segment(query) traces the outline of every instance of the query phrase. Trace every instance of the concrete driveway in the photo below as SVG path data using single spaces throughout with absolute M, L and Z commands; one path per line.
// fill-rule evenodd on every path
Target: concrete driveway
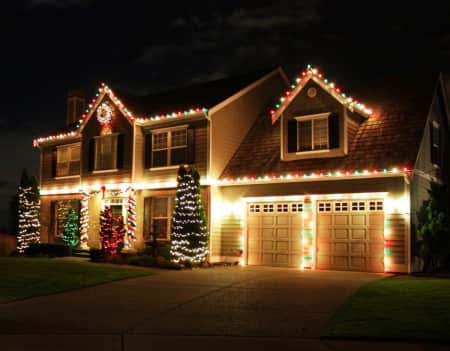
M 313 343 L 336 309 L 362 284 L 383 276 L 376 274 L 349 272 L 315 271 L 262 267 L 219 267 L 208 269 L 197 269 L 190 271 L 158 271 L 157 275 L 121 281 L 75 291 L 21 301 L 0 306 L 0 350 L 20 350 L 29 348 L 35 350 L 127 350 L 142 349 L 142 345 L 162 346 L 167 350 L 169 343 L 175 349 L 191 344 L 198 349 L 211 349 L 210 340 L 227 349 L 236 345 L 248 344 L 254 346 L 259 343 L 262 348 L 293 342 L 297 348 L 299 339 L 306 344 Z

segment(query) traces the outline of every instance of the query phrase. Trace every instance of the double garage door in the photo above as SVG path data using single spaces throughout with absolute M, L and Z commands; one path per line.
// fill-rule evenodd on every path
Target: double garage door
M 317 269 L 348 270 L 382 272 L 384 268 L 384 221 L 383 200 L 350 200 L 320 200 L 315 202 L 315 265 Z M 260 265 L 300 267 L 302 260 L 302 224 L 303 202 L 265 202 L 248 204 L 247 211 L 247 264 L 252 265 Z

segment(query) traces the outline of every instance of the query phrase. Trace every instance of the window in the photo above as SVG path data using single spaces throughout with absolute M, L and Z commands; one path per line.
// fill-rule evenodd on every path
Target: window
M 56 220 L 54 221 L 55 225 L 55 237 L 62 237 L 65 223 L 70 208 L 74 209 L 74 210 L 79 218 L 80 200 L 61 200 L 59 201 L 55 201 L 54 211 L 53 215 Z
M 187 163 L 187 128 L 156 133 L 152 133 L 152 160 L 151 167 L 162 167 Z
M 430 126 L 430 138 L 431 158 L 431 162 L 436 165 L 439 165 L 440 161 L 440 130 L 439 125 L 437 122 L 433 121 Z
M 175 201 L 173 197 L 152 197 L 151 216 L 151 231 L 157 233 L 157 238 L 162 240 L 166 240 L 170 239 L 173 209 L 175 204 Z
M 105 199 L 104 203 L 106 207 L 107 206 L 110 207 L 113 219 L 116 220 L 118 216 L 122 216 L 124 220 L 124 223 L 126 223 L 127 211 L 127 206 L 126 208 L 127 203 L 126 199 L 122 198 L 112 198 L 108 199 Z
M 301 120 L 298 121 L 298 151 L 307 151 L 329 149 L 328 140 L 328 118 L 319 118 L 321 119 Z
M 95 138 L 95 170 L 113 170 L 117 168 L 117 134 L 111 134 L 109 135 L 101 136 Z
M 56 153 L 57 157 L 56 162 L 56 176 L 59 177 L 71 176 L 80 174 L 80 144 L 76 144 L 66 145 L 57 147 L 57 151 Z

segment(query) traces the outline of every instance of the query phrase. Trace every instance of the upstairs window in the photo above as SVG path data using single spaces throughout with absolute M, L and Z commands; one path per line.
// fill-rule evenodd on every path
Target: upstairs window
M 302 151 L 321 150 L 329 148 L 328 135 L 328 118 L 319 118 L 321 119 L 303 120 L 298 120 L 298 146 L 297 150 Z
M 112 170 L 117 169 L 117 156 L 118 134 L 111 134 L 109 135 L 101 136 L 95 138 L 95 161 L 94 170 Z
M 288 153 L 298 153 L 316 151 L 322 151 L 332 149 L 339 148 L 339 119 L 338 115 L 327 113 L 319 113 L 317 114 L 300 116 L 288 121 L 287 139 L 288 149 Z
M 439 165 L 440 163 L 440 128 L 439 124 L 435 121 L 433 121 L 430 125 L 430 142 L 431 156 L 430 154 L 431 162 L 435 165 Z
M 146 140 L 146 168 L 152 168 L 174 166 L 193 163 L 194 153 L 194 129 L 185 127 L 167 130 L 156 130 L 147 135 Z
M 80 174 L 80 144 L 79 143 L 75 144 L 61 146 L 58 146 L 56 152 L 56 177 L 64 177 L 78 175 Z

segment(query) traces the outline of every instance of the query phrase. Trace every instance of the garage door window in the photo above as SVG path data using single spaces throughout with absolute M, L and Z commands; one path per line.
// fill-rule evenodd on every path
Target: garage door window
M 351 210 L 354 211 L 364 211 L 366 210 L 365 205 L 365 201 L 352 201 L 351 206 Z

